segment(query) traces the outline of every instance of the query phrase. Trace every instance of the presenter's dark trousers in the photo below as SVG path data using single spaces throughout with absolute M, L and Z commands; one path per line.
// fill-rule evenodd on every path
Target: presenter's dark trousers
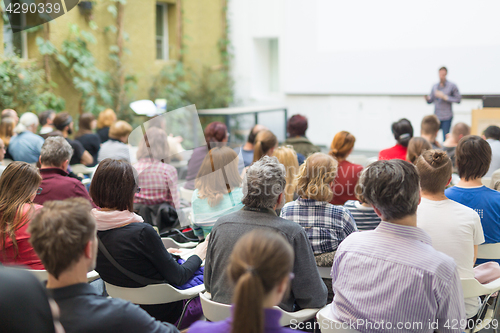
M 446 134 L 450 133 L 451 125 L 453 117 L 448 120 L 441 120 L 440 123 L 440 129 L 442 129 L 443 133 L 443 141 L 446 140 Z

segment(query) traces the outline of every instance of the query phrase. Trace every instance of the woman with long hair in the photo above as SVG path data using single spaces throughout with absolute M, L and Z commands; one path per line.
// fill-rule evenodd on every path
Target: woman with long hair
M 238 171 L 238 156 L 235 151 L 228 147 L 216 147 L 211 149 L 204 159 L 195 181 L 196 188 L 192 197 L 192 210 L 194 218 L 194 223 L 193 228 L 196 235 L 201 238 L 206 237 L 219 217 L 233 212 L 242 208 L 243 204 L 241 202 L 243 195 L 241 184 L 242 180 Z
M 329 154 L 337 160 L 338 164 L 338 170 L 333 187 L 333 197 L 330 203 L 334 205 L 342 205 L 349 200 L 356 200 L 355 191 L 355 187 L 358 181 L 360 172 L 363 170 L 363 166 L 349 162 L 347 159 L 353 150 L 356 139 L 352 134 L 346 131 L 341 131 L 336 134 L 332 142 Z
M 408 145 L 407 156 L 406 160 L 411 163 L 415 164 L 417 159 L 424 151 L 432 149 L 432 146 L 430 142 L 425 139 L 421 137 L 415 137 L 410 140 L 410 141 Z
M 0 125 L 0 138 L 4 142 L 6 151 L 5 158 L 10 159 L 12 159 L 12 157 L 8 151 L 8 148 L 11 138 L 15 135 L 14 130 L 16 123 L 15 119 L 10 117 L 6 117 L 1 120 Z
M 286 172 L 286 184 L 284 193 L 285 195 L 285 203 L 291 202 L 295 199 L 296 195 L 296 176 L 299 170 L 299 166 L 296 151 L 291 147 L 286 146 L 282 146 L 275 149 L 273 153 L 273 156 L 277 157 L 279 162 L 285 166 Z
M 91 154 L 93 158 L 93 162 L 90 166 L 96 166 L 97 162 L 98 153 L 101 145 L 101 141 L 98 135 L 94 133 L 96 126 L 96 121 L 94 115 L 90 113 L 83 113 L 79 118 L 79 129 L 75 136 L 75 140 L 79 141 L 87 151 Z
M 37 169 L 33 166 L 24 162 L 12 162 L 6 168 L 0 178 L 0 247 L 1 253 L 0 258 L 0 262 L 7 265 L 23 265 L 33 269 L 44 269 L 43 265 L 29 242 L 28 226 L 36 211 L 42 207 L 33 203 L 42 179 Z
M 411 123 L 407 118 L 403 118 L 393 123 L 391 127 L 394 137 L 397 142 L 395 146 L 383 150 L 379 152 L 379 160 L 386 160 L 397 159 L 406 160 L 407 149 L 409 142 L 413 136 L 413 128 Z
M 111 125 L 117 121 L 117 117 L 115 112 L 111 109 L 105 109 L 104 111 L 100 112 L 100 113 L 97 120 L 97 135 L 99 136 L 101 143 L 102 143 L 106 142 L 109 138 L 109 132 Z
M 289 285 L 293 277 L 292 273 L 294 254 L 292 247 L 278 232 L 268 232 L 257 229 L 246 234 L 236 243 L 230 258 L 227 273 L 234 284 L 233 305 L 232 317 L 220 322 L 197 322 L 189 328 L 189 333 L 207 332 L 234 333 L 272 333 L 298 332 L 289 328 L 281 327 L 279 321 L 282 313 L 273 307 L 279 304 L 289 289 Z
M 101 208 L 92 209 L 92 215 L 96 219 L 99 241 L 107 250 L 116 262 L 129 271 L 148 279 L 160 282 L 161 281 L 177 286 L 182 286 L 191 279 L 193 275 L 200 267 L 206 253 L 206 242 L 202 243 L 195 248 L 193 255 L 186 260 L 181 266 L 165 248 L 160 237 L 153 227 L 147 223 L 143 223 L 143 219 L 133 211 L 133 205 L 134 197 L 140 190 L 136 183 L 132 166 L 127 162 L 122 160 L 106 159 L 99 163 L 90 187 L 90 195 L 96 205 Z M 103 280 L 117 286 L 133 288 L 145 286 L 144 284 L 124 274 L 101 252 L 97 257 L 96 269 Z M 182 309 L 182 301 L 165 304 L 153 305 L 142 305 L 142 307 L 158 320 L 174 323 L 180 316 Z
M 267 130 L 261 130 L 257 135 L 255 139 L 254 148 L 254 155 L 253 162 L 258 161 L 261 157 L 265 155 L 272 156 L 275 148 L 277 147 L 278 141 L 275 135 L 271 131 Z

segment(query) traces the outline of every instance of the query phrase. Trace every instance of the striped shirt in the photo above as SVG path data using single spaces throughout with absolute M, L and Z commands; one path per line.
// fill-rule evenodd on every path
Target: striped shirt
M 430 236 L 419 228 L 399 225 L 382 221 L 375 230 L 353 234 L 344 240 L 337 250 L 331 273 L 335 297 L 330 307 L 330 316 L 342 322 L 358 324 L 353 328 L 361 332 L 379 332 L 384 331 L 403 332 L 433 332 L 435 328 L 442 332 L 461 332 L 460 325 L 465 323 L 465 312 L 461 286 L 456 266 L 452 258 L 432 248 Z
M 356 225 L 352 216 L 347 209 L 342 206 L 336 206 L 329 203 L 310 199 L 304 199 L 299 197 L 296 201 L 289 202 L 281 209 L 281 217 L 288 220 L 296 222 L 304 228 L 311 244 L 314 255 L 336 251 L 339 244 L 350 234 L 357 231 Z
M 366 207 L 362 205 L 359 201 L 349 200 L 343 206 L 348 209 L 352 215 L 355 221 L 357 227 L 359 231 L 366 231 L 375 229 L 379 225 L 381 218 L 377 215 L 372 207 Z

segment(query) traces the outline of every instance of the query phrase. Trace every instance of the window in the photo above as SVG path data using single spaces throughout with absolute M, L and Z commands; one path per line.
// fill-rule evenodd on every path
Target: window
M 163 60 L 169 60 L 168 35 L 168 5 L 165 3 L 157 3 L 156 6 L 156 59 Z
M 3 28 L 4 48 L 4 54 L 8 56 L 17 56 L 26 59 L 28 58 L 27 45 L 27 35 L 26 31 L 14 33 L 11 28 L 10 22 L 8 20 L 4 22 Z M 15 22 L 13 23 L 22 26 L 25 20 L 25 15 L 13 15 L 13 18 L 19 18 L 21 22 Z

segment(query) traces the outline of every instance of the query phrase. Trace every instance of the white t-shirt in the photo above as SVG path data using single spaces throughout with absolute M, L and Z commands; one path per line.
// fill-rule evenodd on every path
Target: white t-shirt
M 474 245 L 478 245 L 484 243 L 484 237 L 479 215 L 472 209 L 449 199 L 438 201 L 432 201 L 423 197 L 417 211 L 417 226 L 422 229 L 430 235 L 432 240 L 432 244 L 435 249 L 446 254 L 455 260 L 460 278 L 474 278 L 474 273 L 473 268 L 474 262 Z M 474 316 L 478 311 L 480 304 L 478 298 L 470 298 L 465 300 L 465 305 L 467 318 Z

